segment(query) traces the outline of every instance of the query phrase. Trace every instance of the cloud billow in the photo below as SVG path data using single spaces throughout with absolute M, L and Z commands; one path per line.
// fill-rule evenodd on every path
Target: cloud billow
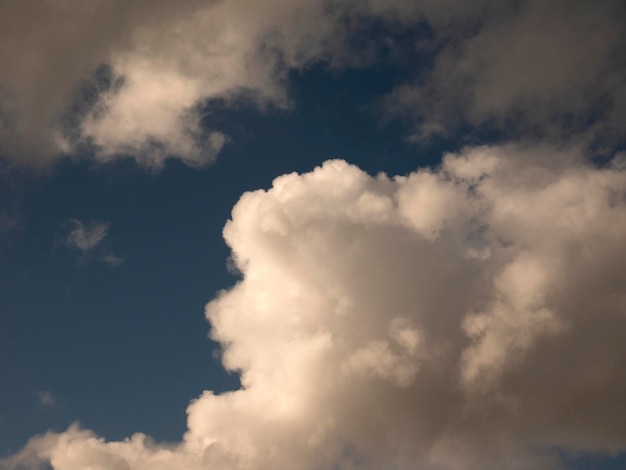
M 103 162 L 129 155 L 147 168 L 159 168 L 172 156 L 195 168 L 211 164 L 229 138 L 218 129 L 202 128 L 200 109 L 213 98 L 231 104 L 244 95 L 262 107 L 291 107 L 288 73 L 321 62 L 337 68 L 375 64 L 377 51 L 359 51 L 350 40 L 362 20 L 377 19 L 391 29 L 426 23 L 432 37 L 414 46 L 420 54 L 431 54 L 432 66 L 408 64 L 420 72 L 382 100 L 387 114 L 407 118 L 414 127 L 413 139 L 422 142 L 437 134 L 452 135 L 465 125 L 475 129 L 487 124 L 510 133 L 517 141 L 495 146 L 475 146 L 443 157 L 440 167 L 418 169 L 407 176 L 370 175 L 341 160 L 330 161 L 310 173 L 281 175 L 269 190 L 243 194 L 223 232 L 242 280 L 207 304 L 212 338 L 221 344 L 224 368 L 240 373 L 242 389 L 217 395 L 207 390 L 188 406 L 188 430 L 179 444 L 158 444 L 142 434 L 112 443 L 78 427 L 32 438 L 21 452 L 0 462 L 0 469 L 51 465 L 56 470 L 102 469 L 151 470 L 382 469 L 541 469 L 562 467 L 562 455 L 626 451 L 624 380 L 626 309 L 625 285 L 626 181 L 624 156 L 616 155 L 604 166 L 591 165 L 590 146 L 612 155 L 623 140 L 626 102 L 623 7 L 620 2 L 470 1 L 460 2 L 270 0 L 90 2 L 3 2 L 0 9 L 0 140 L 4 157 L 29 165 L 45 165 L 75 151 Z M 97 250 L 112 268 L 124 260 L 103 248 L 109 225 L 71 220 L 63 243 L 84 255 Z
M 428 24 L 429 38 L 417 38 L 414 50 L 400 62 L 414 78 L 390 91 L 383 101 L 386 115 L 409 117 L 414 124 L 413 139 L 422 142 L 437 134 L 452 135 L 465 125 L 475 128 L 488 124 L 514 135 L 558 141 L 575 139 L 610 149 L 624 139 L 623 127 L 626 98 L 626 65 L 621 54 L 626 40 L 623 2 L 507 1 L 476 0 L 465 2 L 368 1 L 276 0 L 261 3 L 248 0 L 153 2 L 143 0 L 91 2 L 87 9 L 80 0 L 43 2 L 32 1 L 4 2 L 0 8 L 0 61 L 0 151 L 15 162 L 30 165 L 46 165 L 65 155 L 88 155 L 100 162 L 130 156 L 146 167 L 159 169 L 167 158 L 178 158 L 193 168 L 211 164 L 229 139 L 218 129 L 202 127 L 202 107 L 216 99 L 235 105 L 242 97 L 253 100 L 260 108 L 292 106 L 288 73 L 320 62 L 336 69 L 376 65 L 381 49 L 395 50 L 391 33 L 366 41 L 366 47 L 354 40 L 375 21 L 385 31 L 409 30 L 420 24 Z M 114 87 L 99 83 L 97 70 L 109 69 Z M 86 107 L 80 91 L 86 87 L 93 91 Z
M 248 192 L 239 200 L 223 232 L 242 280 L 209 303 L 206 310 L 212 337 L 222 345 L 224 367 L 240 373 L 242 389 L 217 395 L 207 390 L 188 407 L 188 430 L 180 444 L 160 446 L 141 434 L 120 442 L 108 442 L 76 427 L 35 438 L 3 466 L 49 461 L 55 470 L 101 469 L 314 469 L 323 468 L 408 469 L 561 468 L 563 453 L 624 451 L 626 440 L 623 423 L 626 383 L 620 370 L 626 358 L 622 334 L 626 320 L 624 233 L 626 229 L 626 176 L 621 158 L 602 168 L 587 165 L 577 148 L 506 146 L 469 148 L 460 153 L 446 155 L 440 167 L 393 178 L 382 174 L 373 177 L 341 160 L 330 161 L 310 173 L 281 175 L 268 191 Z
M 622 52 L 626 43 L 626 30 L 623 19 L 626 15 L 623 2 L 613 1 L 599 3 L 585 2 L 527 0 L 520 2 L 468 2 L 468 7 L 461 19 L 451 14 L 439 17 L 435 23 L 440 43 L 445 45 L 437 51 L 434 65 L 425 78 L 408 82 L 392 91 L 385 100 L 387 112 L 412 115 L 416 123 L 413 138 L 423 143 L 435 135 L 454 135 L 463 124 L 475 128 L 488 124 L 517 137 L 547 139 L 558 142 L 576 140 L 601 147 L 606 152 L 626 139 L 623 110 L 626 104 L 626 65 Z

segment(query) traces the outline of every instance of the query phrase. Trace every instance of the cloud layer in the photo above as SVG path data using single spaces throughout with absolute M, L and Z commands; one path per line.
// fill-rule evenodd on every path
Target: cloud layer
M 381 48 L 395 49 L 391 33 L 427 23 L 431 36 L 418 38 L 406 64 L 416 78 L 389 93 L 386 112 L 414 118 L 416 140 L 456 130 L 464 123 L 475 127 L 488 123 L 514 133 L 560 139 L 585 132 L 585 138 L 599 145 L 609 145 L 624 138 L 623 125 L 626 100 L 626 64 L 622 56 L 626 35 L 623 4 L 616 0 L 603 3 L 535 0 L 494 2 L 487 0 L 463 2 L 368 1 L 274 0 L 261 3 L 248 0 L 149 2 L 143 0 L 90 2 L 89 7 L 76 0 L 2 2 L 0 9 L 0 133 L 3 153 L 18 162 L 31 164 L 51 162 L 63 154 L 89 154 L 102 162 L 128 155 L 147 167 L 159 168 L 167 157 L 175 157 L 194 167 L 211 163 L 229 139 L 221 131 L 203 126 L 202 117 L 214 99 L 234 103 L 243 98 L 261 106 L 290 106 L 288 72 L 321 62 L 337 68 L 374 64 Z M 356 38 L 372 24 L 380 24 L 386 32 L 361 44 Z
M 410 469 L 559 468 L 559 452 L 615 452 L 626 448 L 625 407 L 626 381 L 622 372 L 626 351 L 623 333 L 626 323 L 626 257 L 623 236 L 626 231 L 626 166 L 621 156 L 604 168 L 589 166 L 575 148 L 501 146 L 470 148 L 456 155 L 446 155 L 440 167 L 392 178 L 382 174 L 373 177 L 341 160 L 330 161 L 310 173 L 285 175 L 276 179 L 271 190 L 245 193 L 237 204 L 223 232 L 242 280 L 207 305 L 212 337 L 222 345 L 224 366 L 241 374 L 242 389 L 218 395 L 207 390 L 188 407 L 188 431 L 180 444 L 158 445 L 140 433 L 123 442 L 108 442 L 78 427 L 33 438 L 20 454 L 2 464 L 6 469 L 48 460 L 55 470 L 104 469 L 144 470 L 197 469 Z
M 81 255 L 80 263 L 85 262 L 89 256 L 96 254 L 98 258 L 113 268 L 120 266 L 124 262 L 124 258 L 116 255 L 103 245 L 109 234 L 109 224 L 104 222 L 93 221 L 85 223 L 77 219 L 70 219 L 66 224 L 65 228 L 66 232 L 62 239 L 64 245 L 79 252 Z
M 555 1 L 527 0 L 520 2 L 468 2 L 468 8 L 462 22 L 450 15 L 442 18 L 437 28 L 441 47 L 436 55 L 434 66 L 427 77 L 398 88 L 386 100 L 392 111 L 411 114 L 417 121 L 415 139 L 424 140 L 435 134 L 451 134 L 466 122 L 475 127 L 487 123 L 512 134 L 561 140 L 575 138 L 610 146 L 626 137 L 624 128 L 626 101 L 626 64 L 622 52 L 626 43 L 625 9 L 623 2 Z

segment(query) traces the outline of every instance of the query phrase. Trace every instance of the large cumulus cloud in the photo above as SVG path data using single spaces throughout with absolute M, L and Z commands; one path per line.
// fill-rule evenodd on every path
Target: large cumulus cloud
M 623 363 L 626 359 L 623 331 L 626 326 L 626 257 L 623 237 L 626 232 L 626 175 L 623 157 L 602 168 L 588 165 L 575 148 L 501 146 L 472 148 L 444 158 L 440 167 L 420 170 L 406 176 L 369 175 L 341 160 L 330 161 L 310 173 L 277 177 L 271 189 L 243 194 L 223 232 L 242 280 L 207 305 L 212 337 L 222 345 L 224 366 L 241 374 L 242 389 L 218 395 L 206 391 L 188 407 L 188 431 L 179 445 L 157 445 L 141 434 L 121 442 L 108 442 L 79 427 L 34 438 L 19 455 L 3 463 L 5 469 L 49 460 L 54 470 L 103 469 L 308 469 L 331 468 L 410 469 L 559 468 L 561 453 L 621 451 L 626 445 Z

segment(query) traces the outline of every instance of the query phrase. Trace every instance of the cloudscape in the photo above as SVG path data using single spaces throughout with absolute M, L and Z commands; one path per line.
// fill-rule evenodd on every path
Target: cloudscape
M 132 1 L 18 0 L 0 4 L 0 279 L 6 294 L 0 304 L 0 370 L 3 382 L 0 403 L 0 469 L 199 470 L 368 469 L 433 470 L 625 468 L 626 461 L 626 187 L 626 7 L 620 1 L 581 1 L 235 0 Z

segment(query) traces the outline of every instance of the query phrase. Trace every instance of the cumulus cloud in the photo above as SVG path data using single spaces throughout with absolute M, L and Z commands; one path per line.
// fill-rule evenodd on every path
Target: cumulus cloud
M 626 65 L 622 52 L 626 43 L 625 11 L 623 2 L 555 1 L 526 0 L 519 2 L 469 2 L 463 16 L 444 16 L 433 22 L 438 35 L 438 50 L 433 68 L 427 76 L 398 88 L 386 99 L 388 110 L 412 114 L 418 123 L 414 138 L 422 141 L 434 135 L 454 132 L 465 123 L 476 126 L 488 123 L 515 135 L 522 134 L 559 140 L 584 133 L 587 140 L 602 138 L 602 145 L 611 145 L 625 138 L 623 123 L 626 104 Z
M 188 11 L 190 1 L 177 2 L 176 9 L 168 2 L 147 2 L 143 0 L 124 2 L 93 1 L 88 6 L 79 1 L 71 0 L 43 2 L 27 0 L 3 2 L 0 6 L 0 59 L 3 65 L 0 80 L 0 132 L 4 152 L 15 156 L 18 162 L 39 162 L 46 157 L 51 158 L 60 151 L 69 150 L 59 134 L 59 115 L 63 113 L 75 90 L 99 65 L 108 63 L 110 54 L 115 50 L 127 48 L 138 25 L 150 25 L 155 28 L 162 17 L 174 18 Z
M 55 470 L 102 469 L 315 469 L 322 468 L 409 469 L 560 468 L 560 453 L 622 451 L 626 446 L 624 426 L 626 383 L 622 370 L 626 355 L 623 333 L 626 323 L 626 261 L 623 236 L 626 231 L 626 167 L 619 157 L 603 168 L 588 165 L 576 148 L 500 146 L 471 148 L 445 157 L 439 168 L 419 170 L 406 176 L 370 175 L 341 160 L 330 161 L 308 174 L 287 174 L 276 179 L 271 189 L 243 194 L 223 232 L 242 280 L 206 305 L 212 337 L 222 345 L 224 367 L 241 374 L 242 389 L 217 395 L 205 390 L 188 408 L 188 430 L 179 444 L 159 445 L 140 433 L 122 442 L 109 442 L 77 427 L 33 438 L 19 454 L 3 462 L 4 468 L 49 462 Z
M 626 104 L 626 65 L 621 53 L 625 45 L 624 8 L 621 2 L 509 1 L 472 0 L 467 2 L 435 1 L 272 0 L 261 3 L 249 0 L 119 1 L 93 1 L 88 8 L 79 0 L 28 1 L 4 1 L 0 9 L 0 123 L 0 143 L 5 154 L 24 164 L 52 162 L 64 153 L 88 154 L 103 162 L 126 155 L 146 166 L 158 169 L 168 157 L 175 157 L 196 168 L 211 163 L 229 139 L 219 129 L 207 128 L 201 118 L 215 100 L 232 104 L 244 99 L 257 103 L 260 108 L 290 106 L 288 73 L 322 61 L 332 67 L 360 66 L 377 61 L 376 48 L 394 48 L 390 33 L 369 39 L 364 46 L 356 40 L 364 25 L 379 22 L 391 32 L 428 23 L 434 37 L 416 42 L 415 55 L 406 62 L 416 79 L 393 91 L 385 100 L 387 112 L 413 115 L 418 125 L 413 138 L 420 140 L 456 129 L 464 123 L 477 127 L 486 122 L 508 130 L 558 139 L 581 131 L 609 143 L 622 138 Z M 432 71 L 425 66 L 434 57 Z
M 408 3 L 400 0 L 386 5 L 375 2 L 328 2 L 317 0 L 255 2 L 247 0 L 186 0 L 179 2 L 134 0 L 90 2 L 88 7 L 78 0 L 28 1 L 4 2 L 0 8 L 0 59 L 4 65 L 0 74 L 0 133 L 6 152 L 27 163 L 41 162 L 64 153 L 87 149 L 101 161 L 129 155 L 149 167 L 160 167 L 166 158 L 173 156 L 192 166 L 202 166 L 211 162 L 228 139 L 219 130 L 203 128 L 201 110 L 204 104 L 215 99 L 232 101 L 242 96 L 257 102 L 262 108 L 267 105 L 286 106 L 289 101 L 285 86 L 287 72 L 321 60 L 343 65 L 359 61 L 345 40 L 361 15 L 394 18 Z M 347 16 L 355 19 L 348 25 Z

